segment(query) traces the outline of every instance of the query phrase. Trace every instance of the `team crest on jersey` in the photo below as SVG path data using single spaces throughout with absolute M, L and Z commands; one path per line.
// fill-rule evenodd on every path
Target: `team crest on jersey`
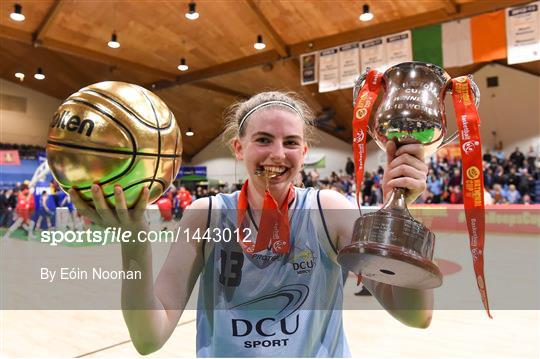
M 296 251 L 289 261 L 293 268 L 299 275 L 311 273 L 315 267 L 316 263 L 316 258 L 315 258 L 312 250 L 308 248 L 298 251 Z

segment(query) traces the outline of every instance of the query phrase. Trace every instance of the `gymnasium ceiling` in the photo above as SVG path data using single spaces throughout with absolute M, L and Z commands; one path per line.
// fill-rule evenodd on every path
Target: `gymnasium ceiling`
M 299 92 L 320 116 L 320 129 L 347 142 L 351 136 L 351 89 L 319 94 L 316 85 L 300 86 L 299 55 L 317 50 L 422 26 L 471 16 L 529 2 L 521 0 L 420 0 L 411 1 L 367 0 L 375 17 L 371 22 L 363 23 L 358 20 L 364 1 L 301 0 L 296 1 L 258 0 L 196 1 L 200 18 L 193 22 L 184 17 L 189 1 L 126 1 L 20 0 L 26 20 L 22 23 L 9 19 L 15 1 L 1 0 L 0 8 L 0 77 L 15 82 L 14 73 L 20 71 L 27 75 L 22 85 L 52 96 L 62 99 L 84 86 L 104 80 L 126 81 L 144 86 L 156 92 L 172 109 L 183 133 L 191 126 L 196 135 L 192 137 L 184 137 L 184 160 L 188 161 L 221 133 L 223 110 L 235 100 L 269 89 L 285 89 Z M 467 67 L 447 69 L 451 76 L 473 73 L 486 64 L 476 64 Z M 529 73 L 540 74 L 540 61 L 514 66 Z M 113 50 L 106 45 L 115 30 L 122 47 Z M 267 46 L 263 51 L 254 50 L 253 45 L 258 34 L 262 35 Z M 176 70 L 181 57 L 187 59 L 190 69 L 184 73 Z M 48 77 L 43 81 L 34 80 L 33 74 L 40 66 Z

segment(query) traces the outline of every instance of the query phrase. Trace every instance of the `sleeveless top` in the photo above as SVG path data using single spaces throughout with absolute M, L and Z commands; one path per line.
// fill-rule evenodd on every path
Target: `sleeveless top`
M 270 250 L 248 255 L 243 252 L 236 240 L 204 242 L 203 249 L 206 263 L 200 277 L 197 316 L 197 357 L 342 357 L 350 355 L 343 328 L 342 317 L 343 285 L 344 279 L 341 268 L 336 259 L 336 250 L 328 235 L 319 200 L 319 192 L 311 188 L 305 189 L 295 188 L 295 199 L 289 208 L 291 251 L 284 255 L 276 255 Z M 239 191 L 231 194 L 221 194 L 210 198 L 208 228 L 212 231 L 222 232 L 224 239 L 227 231 L 237 230 L 237 207 Z M 255 241 L 257 232 L 252 213 L 248 211 L 251 233 L 250 240 Z

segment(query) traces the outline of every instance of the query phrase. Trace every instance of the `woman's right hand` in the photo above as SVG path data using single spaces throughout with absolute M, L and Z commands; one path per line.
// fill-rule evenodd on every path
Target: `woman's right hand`
M 105 228 L 110 227 L 119 227 L 132 230 L 146 230 L 148 226 L 144 213 L 148 203 L 149 196 L 149 192 L 148 188 L 144 187 L 137 202 L 133 208 L 128 210 L 123 190 L 120 186 L 115 186 L 114 194 L 115 198 L 115 208 L 111 209 L 107 203 L 100 186 L 93 183 L 91 190 L 94 207 L 93 208 L 79 196 L 76 190 L 70 188 L 69 194 L 74 205 L 80 214 L 88 218 L 95 223 Z

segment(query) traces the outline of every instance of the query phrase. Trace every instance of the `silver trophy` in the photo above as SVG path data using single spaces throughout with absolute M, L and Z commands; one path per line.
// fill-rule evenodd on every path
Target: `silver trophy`
M 402 287 L 421 289 L 435 288 L 442 284 L 442 274 L 433 260 L 435 234 L 420 222 L 414 219 L 407 208 L 405 200 L 406 189 L 398 188 L 393 191 L 389 199 L 379 211 L 361 216 L 355 223 L 352 244 L 342 249 L 338 256 L 338 261 L 343 267 L 364 277 L 380 282 Z M 441 68 L 433 64 L 418 62 L 408 62 L 396 65 L 385 71 L 382 80 L 384 95 L 376 112 L 369 122 L 368 131 L 380 148 L 385 150 L 387 141 L 395 141 L 397 146 L 408 144 L 424 144 L 426 156 L 432 155 L 438 149 L 454 140 L 457 136 L 457 131 L 446 139 L 446 125 L 444 101 L 446 93 L 451 92 L 451 77 Z M 356 80 L 353 94 L 355 101 L 367 75 L 367 71 Z M 471 81 L 476 107 L 479 103 L 479 90 L 475 83 Z

